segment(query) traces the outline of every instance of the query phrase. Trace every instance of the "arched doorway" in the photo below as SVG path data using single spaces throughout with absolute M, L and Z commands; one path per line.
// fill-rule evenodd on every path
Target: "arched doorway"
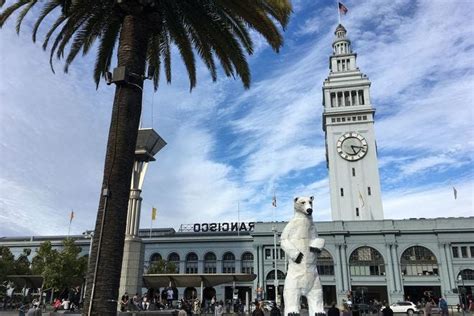
M 401 276 L 409 276 L 413 280 L 409 283 L 405 280 L 404 291 L 406 296 L 410 301 L 415 302 L 420 301 L 424 296 L 433 297 L 441 297 L 441 285 L 420 285 L 426 280 L 430 280 L 439 275 L 439 268 L 436 256 L 434 254 L 431 250 L 423 246 L 412 246 L 403 251 L 400 260 Z
M 362 303 L 366 304 L 371 300 L 375 300 L 379 301 L 388 300 L 387 288 L 385 279 L 383 277 L 385 274 L 385 262 L 381 253 L 375 248 L 367 246 L 362 246 L 354 250 L 349 257 L 349 262 L 350 274 L 353 281 L 351 289 L 353 294 L 353 303 Z
M 275 301 L 276 299 L 275 282 L 275 270 L 273 269 L 267 274 L 266 279 L 266 285 L 265 289 L 266 295 L 266 299 L 269 300 Z M 281 298 L 283 297 L 284 282 L 286 275 L 281 270 L 277 270 L 278 290 L 279 301 L 281 302 Z

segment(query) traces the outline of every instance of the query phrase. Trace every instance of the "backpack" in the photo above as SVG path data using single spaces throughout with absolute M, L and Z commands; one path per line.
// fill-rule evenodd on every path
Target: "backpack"
M 441 299 L 443 300 L 440 300 L 439 304 L 441 309 L 443 310 L 447 310 L 448 309 L 448 305 L 446 301 L 447 300 Z

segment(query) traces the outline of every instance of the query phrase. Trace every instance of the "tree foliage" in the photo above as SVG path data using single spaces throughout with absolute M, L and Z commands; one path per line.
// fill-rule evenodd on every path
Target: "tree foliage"
M 191 90 L 196 84 L 196 65 L 195 50 L 209 70 L 213 81 L 217 79 L 216 59 L 220 62 L 225 76 L 240 77 L 245 87 L 250 86 L 250 71 L 245 55 L 253 53 L 253 42 L 248 29 L 253 29 L 262 35 L 274 50 L 278 51 L 284 40 L 275 24 L 277 21 L 281 26 L 286 27 L 292 9 L 289 0 L 214 0 L 188 1 L 166 0 L 49 0 L 45 1 L 31 0 L 17 0 L 0 14 L 0 28 L 11 14 L 19 10 L 16 27 L 18 33 L 25 17 L 31 9 L 39 3 L 44 4 L 33 26 L 32 37 L 36 42 L 39 26 L 51 15 L 55 20 L 51 23 L 43 41 L 45 51 L 50 44 L 50 63 L 53 68 L 53 57 L 61 58 L 65 57 L 65 73 L 79 52 L 87 54 L 97 39 L 99 44 L 94 72 L 94 80 L 98 86 L 101 77 L 109 70 L 115 45 L 123 26 L 125 16 L 132 15 L 137 16 L 147 24 L 148 40 L 147 60 L 149 67 L 155 69 L 153 79 L 156 90 L 160 76 L 160 67 L 163 69 L 167 82 L 171 82 L 171 46 L 175 44 L 187 69 Z
M 177 273 L 177 268 L 175 263 L 174 262 L 170 262 L 159 258 L 151 263 L 150 267 L 148 269 L 147 273 L 150 274 L 168 274 Z
M 73 239 L 65 239 L 63 242 L 63 246 L 61 251 L 54 249 L 49 241 L 42 243 L 37 251 L 36 255 L 32 261 L 32 269 L 33 273 L 42 275 L 44 279 L 44 287 L 47 288 L 62 289 L 71 287 L 82 284 L 87 267 L 87 256 L 80 256 L 81 249 L 75 243 Z
M 11 252 L 9 248 L 4 246 L 0 246 L 0 283 L 3 283 L 2 284 L 6 281 L 6 277 L 7 275 L 14 274 L 14 267 L 15 261 L 14 256 Z

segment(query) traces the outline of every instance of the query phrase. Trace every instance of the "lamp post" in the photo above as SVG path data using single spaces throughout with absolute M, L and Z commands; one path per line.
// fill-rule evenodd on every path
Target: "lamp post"
M 154 156 L 166 145 L 166 142 L 160 137 L 156 131 L 150 128 L 139 129 L 137 139 L 131 184 L 129 202 L 127 214 L 127 222 L 125 235 L 124 252 L 119 293 L 137 293 L 141 291 L 142 281 L 144 254 L 144 250 L 142 242 L 139 236 L 139 229 L 141 205 L 142 199 L 140 195 L 142 190 L 145 175 L 148 167 L 148 163 L 155 160 Z
M 465 291 L 466 293 L 464 281 L 462 274 L 462 270 L 461 272 L 458 276 L 458 282 L 461 282 L 462 284 L 462 288 L 460 292 L 460 301 L 461 307 L 463 314 L 463 316 L 465 316 Z
M 274 274 L 275 298 L 275 305 L 278 306 L 279 304 L 279 297 L 278 288 L 279 284 L 278 275 L 278 269 L 277 265 L 278 261 L 277 260 L 278 256 L 277 249 L 277 234 L 276 223 L 274 223 L 272 228 L 274 240 Z

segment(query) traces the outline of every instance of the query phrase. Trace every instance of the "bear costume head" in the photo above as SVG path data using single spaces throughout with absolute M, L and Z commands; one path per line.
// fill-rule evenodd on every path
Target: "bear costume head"
M 299 213 L 303 214 L 307 216 L 312 216 L 313 208 L 313 200 L 314 200 L 313 196 L 309 197 L 295 197 L 294 200 L 294 207 L 295 213 Z

